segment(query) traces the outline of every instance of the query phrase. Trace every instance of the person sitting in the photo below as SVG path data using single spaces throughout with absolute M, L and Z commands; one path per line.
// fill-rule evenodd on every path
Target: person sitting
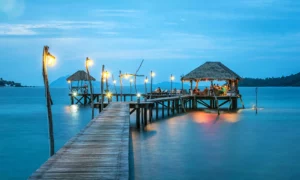
M 161 90 L 159 86 L 155 91 L 155 93 L 161 93 Z
M 195 87 L 193 91 L 193 94 L 198 95 L 200 94 L 200 89 L 199 91 L 198 87 Z
M 208 95 L 209 91 L 208 87 L 206 87 L 203 92 L 203 95 L 206 96 Z

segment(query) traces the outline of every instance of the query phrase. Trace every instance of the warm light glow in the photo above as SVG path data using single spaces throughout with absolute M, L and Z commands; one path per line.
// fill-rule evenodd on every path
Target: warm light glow
M 133 79 L 130 79 L 130 82 L 133 82 Z
M 77 96 L 77 92 L 73 92 L 72 94 L 73 96 Z
M 115 84 L 118 82 L 115 80 L 112 82 Z
M 124 77 L 126 78 L 124 79 L 128 79 L 129 77 L 129 75 L 127 73 Z
M 148 79 L 145 79 L 144 82 L 147 83 L 148 83 Z
M 107 98 L 111 98 L 112 97 L 112 93 L 111 92 L 107 92 L 106 94 Z
M 56 63 L 56 57 L 52 55 L 49 53 L 48 52 L 47 58 L 47 62 L 48 66 L 54 66 Z
M 151 74 L 152 77 L 155 77 L 156 74 L 153 72 Z
M 137 93 L 137 97 L 140 98 L 141 96 L 141 94 L 139 93 Z
M 174 76 L 171 76 L 171 79 L 172 81 L 176 79 L 175 78 Z
M 109 78 L 110 76 L 110 74 L 107 70 L 105 73 L 104 71 L 103 77 L 105 78 Z
M 70 85 L 71 81 L 70 80 L 67 81 Z
M 93 65 L 94 64 L 93 60 L 89 59 L 86 60 L 86 65 L 89 67 Z

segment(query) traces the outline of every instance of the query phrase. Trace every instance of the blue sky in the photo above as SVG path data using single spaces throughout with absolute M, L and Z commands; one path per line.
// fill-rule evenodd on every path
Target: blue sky
M 82 1 L 66 0 L 0 0 L 0 78 L 17 81 L 27 85 L 42 85 L 41 66 L 41 57 L 43 45 L 50 45 L 50 52 L 58 58 L 58 64 L 53 68 L 49 68 L 49 77 L 51 81 L 63 76 L 71 74 L 77 70 L 84 69 L 84 63 L 86 56 L 94 59 L 95 63 L 90 72 L 98 79 L 100 75 L 101 65 L 103 64 L 117 76 L 119 70 L 130 73 L 134 72 L 142 59 L 146 59 L 140 73 L 148 76 L 151 70 L 157 73 L 156 82 L 168 81 L 170 74 L 174 74 L 178 81 L 180 75 L 185 74 L 207 61 L 220 61 L 243 77 L 262 77 L 288 75 L 300 72 L 300 2 L 293 0 L 226 0 L 185 0 L 143 0 L 86 0 Z

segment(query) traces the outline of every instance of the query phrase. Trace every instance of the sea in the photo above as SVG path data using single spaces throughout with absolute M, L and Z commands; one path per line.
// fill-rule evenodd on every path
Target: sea
M 130 165 L 130 179 L 144 180 L 167 179 L 236 180 L 296 180 L 300 178 L 300 88 L 290 87 L 272 87 L 258 88 L 257 95 L 254 87 L 241 87 L 240 91 L 246 108 L 235 112 L 222 111 L 219 117 L 215 111 L 195 111 L 169 117 L 163 119 L 155 120 L 144 129 L 136 130 L 134 122 L 134 114 L 131 118 Z M 0 88 L 0 179 L 26 179 L 49 158 L 49 149 L 48 126 L 44 88 Z M 67 141 L 85 127 L 91 119 L 91 108 L 87 106 L 70 105 L 69 90 L 64 88 L 52 88 L 51 92 L 54 105 L 52 106 L 55 143 L 55 151 L 59 150 Z M 256 112 L 256 98 L 258 111 Z

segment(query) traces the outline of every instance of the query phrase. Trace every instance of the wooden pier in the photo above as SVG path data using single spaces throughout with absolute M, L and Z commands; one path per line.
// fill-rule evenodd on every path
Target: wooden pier
M 82 180 L 89 179 L 129 179 L 129 119 L 129 107 L 128 103 L 115 102 L 110 104 L 98 117 L 94 119 L 78 134 L 64 145 L 55 155 L 50 158 L 35 172 L 28 179 L 78 179 Z

